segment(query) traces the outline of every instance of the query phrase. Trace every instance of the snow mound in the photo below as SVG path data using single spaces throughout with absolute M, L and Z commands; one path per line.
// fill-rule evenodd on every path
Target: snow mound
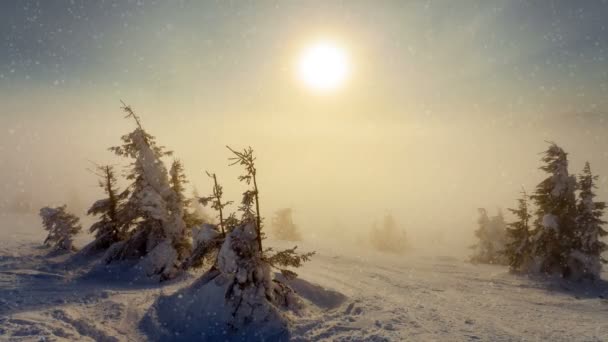
M 260 301 L 256 308 L 251 308 L 251 321 L 237 330 L 233 325 L 234 319 L 232 308 L 226 300 L 225 296 L 230 284 L 229 277 L 216 271 L 207 274 L 191 286 L 181 290 L 172 295 L 159 298 L 141 322 L 141 327 L 151 340 L 160 341 L 220 340 L 225 341 L 289 341 L 290 337 L 289 323 L 275 306 L 266 301 Z
M 303 279 L 299 278 L 288 280 L 280 273 L 275 273 L 275 278 L 289 285 L 296 293 L 296 294 L 322 309 L 334 309 L 342 305 L 348 298 L 343 294 L 339 292 L 325 288 L 319 285 L 311 283 Z

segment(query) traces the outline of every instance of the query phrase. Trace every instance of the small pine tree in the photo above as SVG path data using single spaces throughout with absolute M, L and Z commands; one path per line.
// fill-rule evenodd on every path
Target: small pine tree
M 124 204 L 125 200 L 128 195 L 128 191 L 120 192 L 117 186 L 117 180 L 113 167 L 109 165 L 101 166 L 97 165 L 95 174 L 100 177 L 99 185 L 103 190 L 107 197 L 97 201 L 88 209 L 87 214 L 99 217 L 99 221 L 92 224 L 89 230 L 95 235 L 95 240 L 83 250 L 92 251 L 104 250 L 108 248 L 114 243 L 124 240 L 128 237 L 128 227 L 121 223 L 119 219 L 119 212 Z
M 503 252 L 505 246 L 506 236 L 506 225 L 502 211 L 499 210 L 497 215 L 490 218 L 484 208 L 480 208 L 478 209 L 480 216 L 478 220 L 479 227 L 475 232 L 475 236 L 479 239 L 478 243 L 470 247 L 475 251 L 471 258 L 471 262 L 477 263 L 500 264 L 505 264 L 506 262 Z
M 44 242 L 45 245 L 51 246 L 60 250 L 71 251 L 75 250 L 73 243 L 73 237 L 81 231 L 81 226 L 79 222 L 79 218 L 72 214 L 66 211 L 67 206 L 63 205 L 55 208 L 49 207 L 44 207 L 40 209 L 40 214 L 43 223 L 44 229 L 48 231 L 48 235 Z
M 205 206 L 210 205 L 218 214 L 217 219 L 219 220 L 218 223 L 222 236 L 225 237 L 226 233 L 226 219 L 223 212 L 225 207 L 232 204 L 232 201 L 222 202 L 223 192 L 223 187 L 218 183 L 216 174 L 207 172 L 206 173 L 209 177 L 213 179 L 214 182 L 212 194 L 206 197 L 199 197 L 198 200 L 201 205 Z
M 272 228 L 273 234 L 276 238 L 280 240 L 295 241 L 301 241 L 301 236 L 298 230 L 297 226 L 293 221 L 291 208 L 284 208 L 276 211 L 274 216 L 272 220 Z
M 217 226 L 209 224 L 204 225 L 195 231 L 194 238 L 194 245 L 192 254 L 184 264 L 184 269 L 201 267 L 209 257 L 218 251 L 225 239 L 226 235 L 226 231 L 230 232 L 236 225 L 231 221 L 235 220 L 235 216 L 230 214 L 228 218 L 224 218 L 224 208 L 234 202 L 230 201 L 225 202 L 222 200 L 223 194 L 223 187 L 217 182 L 217 176 L 213 173 L 205 172 L 209 177 L 213 179 L 214 183 L 212 195 L 205 197 L 198 197 L 198 202 L 203 206 L 210 205 L 212 209 L 216 210 L 218 214 L 217 218 L 219 222 Z M 212 266 L 215 270 L 217 259 Z
M 309 261 L 314 252 L 299 254 L 295 252 L 297 246 L 293 248 L 282 251 L 276 252 L 271 248 L 264 250 L 262 247 L 263 234 L 262 229 L 262 218 L 260 213 L 259 192 L 256 175 L 257 171 L 255 164 L 255 158 L 251 147 L 246 148 L 241 152 L 236 151 L 227 146 L 227 148 L 236 156 L 228 159 L 231 161 L 231 166 L 239 164 L 245 168 L 245 174 L 239 176 L 239 180 L 253 187 L 244 192 L 239 210 L 242 214 L 240 226 L 245 227 L 253 223 L 256 231 L 255 238 L 258 244 L 257 248 L 262 254 L 262 261 L 281 272 L 287 278 L 292 278 L 297 277 L 297 274 L 286 267 L 300 267 L 303 262 Z
M 197 215 L 196 211 L 191 209 L 192 205 L 192 199 L 185 196 L 185 186 L 188 182 L 187 177 L 185 176 L 183 164 L 179 159 L 175 159 L 172 164 L 169 173 L 171 187 L 177 196 L 177 202 L 178 200 L 183 208 L 183 219 L 189 233 L 193 227 L 201 225 L 204 221 L 203 218 Z
M 601 264 L 608 261 L 601 258 L 601 254 L 607 249 L 607 244 L 599 240 L 608 234 L 608 232 L 602 227 L 606 222 L 601 220 L 607 203 L 595 201 L 596 195 L 593 190 L 597 188 L 595 184 L 598 177 L 591 172 L 590 164 L 587 161 L 581 175 L 579 175 L 579 186 L 580 190 L 577 207 L 575 242 L 573 247 L 573 251 L 570 255 L 571 259 L 570 263 L 577 278 L 584 278 L 599 279 L 601 270 Z
M 531 197 L 537 207 L 532 240 L 534 245 L 534 268 L 545 273 L 561 273 L 563 277 L 568 277 L 571 271 L 568 265 L 568 259 L 574 248 L 576 224 L 576 200 L 575 196 L 576 184 L 576 178 L 568 174 L 568 164 L 567 153 L 553 142 L 544 153 L 542 160 L 544 164 L 539 168 L 548 174 L 547 178 L 537 185 L 535 192 Z
M 518 201 L 518 209 L 507 209 L 517 217 L 516 221 L 509 223 L 506 233 L 508 242 L 505 247 L 505 255 L 512 270 L 521 270 L 526 267 L 530 260 L 531 255 L 530 230 L 530 224 L 531 214 L 528 200 L 528 196 L 525 190 L 522 190 L 522 197 Z
M 243 198 L 239 209 L 242 213 L 242 222 L 254 222 L 257 233 L 256 236 L 259 248 L 262 252 L 262 241 L 263 237 L 262 228 L 262 219 L 260 214 L 259 193 L 257 183 L 257 170 L 255 166 L 255 158 L 253 154 L 253 149 L 249 147 L 240 152 L 232 149 L 228 146 L 226 146 L 235 156 L 229 159 L 231 162 L 230 166 L 239 164 L 245 168 L 245 173 L 239 177 L 239 181 L 243 182 L 252 187 L 243 193 Z

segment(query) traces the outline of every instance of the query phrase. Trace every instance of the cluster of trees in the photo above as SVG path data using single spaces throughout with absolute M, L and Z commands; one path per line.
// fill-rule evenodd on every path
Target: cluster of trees
M 223 190 L 215 174 L 207 173 L 214 180 L 212 196 L 189 198 L 185 193 L 187 180 L 182 162 L 175 159 L 168 170 L 162 159 L 173 154 L 159 145 L 154 137 L 143 128 L 139 117 L 129 106 L 122 104 L 127 117 L 135 121 L 136 127 L 133 131 L 123 136 L 121 145 L 109 148 L 118 156 L 130 160 L 125 177 L 131 183 L 124 189 L 119 189 L 116 171 L 112 165 L 97 165 L 94 171 L 105 194 L 104 198 L 97 200 L 87 212 L 99 219 L 89 228 L 96 238 L 80 252 L 86 255 L 97 255 L 103 251 L 102 262 L 109 263 L 132 261 L 150 277 L 155 277 L 162 281 L 173 278 L 187 269 L 204 265 L 204 260 L 213 255 L 212 269 L 217 269 L 219 253 L 225 244 L 229 244 L 228 249 L 235 249 L 234 237 L 229 237 L 238 228 L 242 237 L 244 231 L 255 235 L 255 246 L 240 246 L 248 250 L 246 255 L 279 270 L 289 278 L 297 275 L 287 268 L 297 267 L 309 259 L 312 253 L 298 254 L 294 248 L 276 252 L 269 248 L 264 250 L 262 243 L 263 235 L 254 153 L 251 147 L 240 152 L 229 148 L 232 154 L 231 165 L 240 165 L 247 171 L 238 179 L 248 185 L 249 189 L 245 191 L 237 213 L 225 214 L 225 207 L 233 202 L 223 200 Z M 49 234 L 47 241 L 62 249 L 74 249 L 71 242 L 80 229 L 77 218 L 66 212 L 65 207 L 55 208 L 42 208 L 41 215 Z M 194 204 L 204 206 L 208 205 L 218 213 L 217 224 L 213 224 L 197 213 L 201 211 Z M 243 251 L 238 251 L 241 258 Z
M 505 231 L 504 248 L 500 251 L 493 250 L 494 253 L 502 254 L 510 268 L 517 271 L 550 273 L 573 279 L 599 279 L 602 265 L 608 261 L 602 258 L 602 253 L 607 250 L 607 245 L 600 239 L 608 234 L 603 226 L 606 222 L 602 220 L 606 204 L 595 200 L 595 193 L 597 176 L 593 174 L 589 163 L 587 162 L 578 178 L 569 174 L 567 153 L 554 143 L 550 143 L 542 158 L 543 165 L 539 168 L 547 173 L 547 177 L 537 185 L 533 194 L 529 196 L 523 190 L 516 209 L 508 209 L 518 218 L 513 222 L 509 223 Z M 478 234 L 481 244 L 486 244 L 487 234 Z

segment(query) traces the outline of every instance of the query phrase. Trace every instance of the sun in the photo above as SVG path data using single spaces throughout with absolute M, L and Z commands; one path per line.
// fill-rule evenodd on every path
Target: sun
M 324 92 L 334 90 L 342 86 L 347 79 L 350 73 L 350 65 L 348 56 L 345 50 L 335 43 L 330 41 L 319 41 L 311 45 L 303 51 L 298 60 L 297 71 L 299 79 L 308 87 L 315 90 Z

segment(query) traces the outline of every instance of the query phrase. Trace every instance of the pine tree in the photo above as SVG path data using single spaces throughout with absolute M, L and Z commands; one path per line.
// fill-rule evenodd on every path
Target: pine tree
M 62 250 L 70 251 L 75 250 L 73 243 L 74 236 L 82 230 L 78 217 L 66 211 L 67 206 L 63 205 L 55 208 L 49 207 L 44 207 L 40 209 L 40 213 L 43 223 L 44 229 L 48 231 L 48 235 L 43 244 Z
M 568 265 L 568 258 L 574 247 L 576 222 L 576 201 L 575 197 L 576 179 L 568 173 L 568 164 L 567 153 L 553 142 L 544 153 L 542 160 L 544 164 L 539 168 L 549 174 L 547 178 L 537 185 L 535 192 L 530 198 L 534 201 L 537 208 L 532 240 L 534 245 L 534 253 L 536 267 L 539 271 L 547 273 L 561 273 L 563 277 L 568 277 L 571 271 Z
M 192 199 L 186 197 L 185 192 L 186 191 L 185 186 L 188 182 L 187 177 L 185 176 L 183 164 L 179 159 L 175 159 L 172 164 L 169 172 L 170 176 L 170 181 L 171 187 L 177 196 L 177 200 L 181 202 L 181 206 L 184 208 L 183 213 L 183 219 L 189 232 L 193 227 L 201 225 L 204 221 L 203 218 L 197 215 L 196 211 L 192 210 Z
M 253 187 L 243 193 L 243 197 L 239 209 L 242 215 L 240 225 L 244 232 L 249 231 L 252 224 L 255 229 L 255 239 L 258 245 L 257 248 L 261 253 L 261 260 L 265 263 L 281 272 L 285 277 L 290 278 L 297 277 L 297 274 L 286 267 L 300 267 L 303 262 L 309 261 L 314 252 L 299 254 L 296 252 L 297 246 L 291 249 L 275 252 L 272 248 L 262 249 L 262 239 L 264 238 L 262 230 L 262 218 L 260 213 L 259 192 L 256 175 L 257 171 L 255 164 L 255 158 L 251 147 L 246 148 L 241 152 L 236 151 L 227 146 L 227 148 L 236 156 L 228 159 L 231 161 L 231 166 L 239 164 L 245 168 L 245 173 L 239 177 L 239 180 Z
M 499 208 L 497 215 L 490 218 L 485 208 L 479 208 L 478 211 L 480 216 L 478 220 L 479 227 L 475 232 L 475 236 L 479 239 L 478 243 L 470 247 L 475 251 L 471 258 L 471 262 L 477 263 L 500 264 L 504 264 L 507 262 L 504 256 L 503 251 L 505 247 L 506 239 L 506 224 L 501 210 Z
M 301 236 L 298 230 L 297 226 L 293 221 L 292 212 L 292 208 L 284 208 L 276 211 L 274 216 L 272 220 L 272 227 L 273 233 L 276 238 L 280 240 L 297 241 L 301 241 Z
M 95 234 L 95 240 L 82 250 L 84 251 L 91 252 L 108 249 L 113 243 L 124 240 L 128 237 L 128 225 L 123 224 L 120 220 L 118 215 L 129 193 L 128 191 L 121 192 L 117 187 L 117 180 L 113 166 L 108 165 L 101 166 L 97 165 L 94 173 L 100 177 L 99 185 L 103 190 L 107 197 L 96 201 L 89 209 L 87 215 L 99 216 L 99 221 L 95 222 L 89 229 L 91 233 Z
M 216 174 L 207 172 L 206 173 L 209 177 L 213 179 L 214 184 L 213 187 L 212 194 L 206 197 L 199 197 L 198 202 L 204 206 L 210 205 L 218 214 L 217 218 L 218 220 L 218 226 L 221 233 L 223 237 L 225 237 L 227 228 L 226 223 L 226 217 L 224 217 L 224 208 L 229 205 L 233 203 L 232 201 L 222 201 L 223 193 L 223 187 L 218 183 Z
M 399 254 L 404 252 L 407 248 L 407 235 L 405 230 L 399 228 L 392 214 L 388 213 L 384 216 L 382 224 L 379 229 L 375 223 L 371 231 L 370 242 L 375 249 L 384 252 L 397 253 Z
M 109 149 L 119 156 L 133 159 L 127 178 L 133 183 L 129 186 L 129 198 L 118 214 L 121 221 L 133 227 L 130 238 L 123 243 L 117 244 L 109 250 L 106 256 L 107 263 L 114 260 L 131 259 L 139 260 L 139 267 L 149 276 L 158 276 L 161 281 L 175 277 L 183 262 L 190 253 L 190 246 L 186 234 L 186 225 L 183 219 L 184 207 L 179 195 L 171 186 L 168 173 L 162 161 L 163 156 L 171 156 L 171 152 L 165 151 L 164 147 L 156 144 L 155 138 L 142 128 L 140 119 L 129 106 L 125 105 L 121 108 L 127 113 L 127 118 L 133 118 L 138 126 L 134 131 L 122 137 L 123 144 Z
M 257 180 L 257 170 L 255 166 L 255 158 L 251 147 L 246 148 L 242 152 L 236 151 L 227 146 L 227 148 L 236 156 L 228 159 L 231 161 L 231 166 L 238 164 L 245 167 L 245 173 L 239 177 L 239 181 L 243 182 L 253 187 L 243 193 L 243 198 L 239 209 L 242 213 L 242 221 L 246 223 L 251 222 L 255 223 L 256 235 L 258 246 L 261 251 L 263 250 L 262 245 L 263 234 L 262 231 L 262 219 L 260 214 L 259 195 Z
M 508 264 L 512 270 L 521 270 L 526 267 L 530 260 L 531 256 L 530 229 L 530 224 L 531 214 L 528 200 L 528 196 L 525 190 L 521 191 L 522 196 L 518 200 L 518 209 L 507 209 L 517 217 L 516 221 L 509 223 L 506 233 L 508 242 L 505 247 L 505 254 L 508 260 Z
M 579 175 L 579 186 L 580 190 L 578 200 L 577 209 L 575 241 L 571 255 L 571 267 L 578 278 L 584 277 L 594 279 L 599 279 L 601 270 L 601 264 L 608 261 L 601 258 L 601 254 L 607 249 L 607 244 L 599 240 L 608 234 L 608 232 L 602 227 L 606 222 L 601 220 L 607 203 L 595 201 L 596 195 L 593 190 L 597 188 L 595 184 L 598 177 L 592 174 L 590 165 L 587 161 L 581 175 Z
M 218 183 L 216 173 L 205 172 L 214 181 L 212 195 L 205 197 L 198 197 L 198 202 L 203 206 L 209 205 L 218 213 L 217 217 L 219 221 L 218 225 L 205 224 L 195 231 L 194 238 L 194 246 L 193 251 L 190 257 L 184 264 L 184 269 L 201 267 L 208 258 L 219 250 L 226 237 L 226 231 L 230 232 L 236 225 L 233 221 L 237 219 L 233 215 L 229 215 L 226 219 L 224 216 L 224 208 L 234 202 L 230 201 L 223 201 L 223 187 Z M 215 262 L 212 268 L 216 268 Z

